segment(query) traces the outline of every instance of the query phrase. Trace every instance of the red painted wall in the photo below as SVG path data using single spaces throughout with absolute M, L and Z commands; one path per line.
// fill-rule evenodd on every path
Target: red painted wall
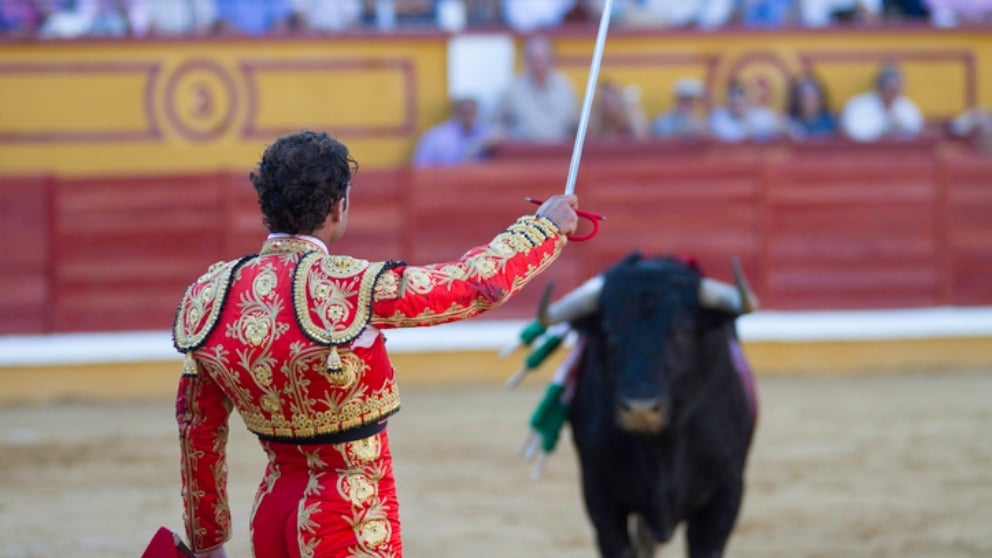
M 992 162 L 952 143 L 924 141 L 865 146 L 841 142 L 818 145 L 591 145 L 583 160 L 578 189 L 584 207 L 608 215 L 600 236 L 587 243 L 573 243 L 547 274 L 491 317 L 529 317 L 546 280 L 555 280 L 559 294 L 637 248 L 649 254 L 670 252 L 695 255 L 709 274 L 728 279 L 730 255 L 738 255 L 766 308 L 787 309 L 867 308 L 992 304 L 992 189 Z M 265 234 L 246 172 L 227 174 L 80 178 L 0 177 L 0 231 L 8 243 L 0 258 L 0 333 L 25 333 L 168 328 L 182 288 L 214 262 L 257 250 Z M 453 259 L 471 246 L 485 242 L 520 214 L 533 210 L 522 198 L 546 196 L 562 190 L 568 163 L 568 147 L 517 147 L 487 164 L 456 169 L 363 171 L 355 178 L 348 235 L 334 250 L 371 259 L 404 259 L 414 264 Z

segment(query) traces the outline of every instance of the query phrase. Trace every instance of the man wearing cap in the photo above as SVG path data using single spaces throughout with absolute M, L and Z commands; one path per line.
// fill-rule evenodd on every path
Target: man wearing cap
M 705 94 L 705 87 L 701 82 L 695 79 L 682 79 L 676 83 L 673 90 L 675 102 L 672 110 L 659 116 L 653 123 L 653 134 L 658 138 L 700 139 L 706 137 L 707 131 L 706 116 L 702 113 L 703 98 Z

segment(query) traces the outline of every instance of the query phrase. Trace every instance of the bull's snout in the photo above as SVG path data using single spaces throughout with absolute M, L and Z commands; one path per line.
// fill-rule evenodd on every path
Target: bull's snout
M 634 433 L 653 434 L 661 432 L 667 424 L 667 405 L 662 399 L 656 398 L 646 399 L 623 399 L 619 401 L 617 418 L 619 426 L 624 430 Z

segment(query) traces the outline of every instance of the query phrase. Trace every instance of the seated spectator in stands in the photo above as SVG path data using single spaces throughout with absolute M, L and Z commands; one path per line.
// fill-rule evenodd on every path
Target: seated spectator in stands
M 791 25 L 799 21 L 799 5 L 798 0 L 737 0 L 737 3 L 733 20 L 748 27 L 775 28 Z
M 776 138 L 781 135 L 783 128 L 783 122 L 779 115 L 767 108 L 753 105 L 743 85 L 736 81 L 728 83 L 727 94 L 727 105 L 723 107 L 717 107 L 710 113 L 709 126 L 711 134 L 722 141 L 737 142 L 745 140 L 762 141 Z
M 901 72 L 894 66 L 885 66 L 877 76 L 875 89 L 854 97 L 847 101 L 843 110 L 841 121 L 842 129 L 847 136 L 856 141 L 873 141 L 885 138 L 905 139 L 914 137 L 922 131 L 924 123 L 921 113 L 915 104 L 903 94 L 904 81 Z
M 501 0 L 464 0 L 467 23 L 470 26 L 494 26 L 502 23 L 501 5 Z
M 795 139 L 803 140 L 814 138 L 820 138 L 834 135 L 838 130 L 837 118 L 830 112 L 825 91 L 821 83 L 811 76 L 805 76 L 794 80 L 790 85 L 788 104 L 789 130 L 791 136 Z
M 616 19 L 622 25 L 649 27 L 660 26 L 682 28 L 700 27 L 705 28 L 719 27 L 728 23 L 735 12 L 736 0 L 625 0 L 619 4 L 622 8 Z
M 216 6 L 214 0 L 186 0 L 182 1 L 174 0 L 167 1 L 159 0 L 149 0 L 147 4 L 149 23 L 149 33 L 153 35 L 183 35 L 206 32 L 213 21 L 217 20 Z
M 992 0 L 925 0 L 930 12 L 931 21 L 937 26 L 950 27 L 962 24 L 971 24 L 992 23 Z
M 271 34 L 279 34 L 285 32 L 292 10 L 288 0 L 215 0 L 217 17 L 211 26 L 214 33 L 223 35 L 230 34 L 258 35 Z
M 883 11 L 883 0 L 800 0 L 800 15 L 802 24 L 811 27 L 823 27 L 838 22 L 847 22 L 868 23 L 876 21 L 880 18 Z
M 363 0 L 363 19 L 368 23 L 373 24 L 383 30 L 387 30 L 399 25 L 403 26 L 432 25 L 436 19 L 436 0 Z M 321 3 L 329 0 L 316 0 Z
M 923 20 L 929 18 L 930 15 L 929 10 L 924 0 L 883 0 L 883 15 L 886 20 L 890 21 Z
M 441 166 L 453 166 L 479 160 L 484 156 L 490 137 L 487 128 L 478 117 L 478 104 L 472 97 L 455 100 L 452 107 L 452 115 L 450 119 L 430 129 L 423 134 L 416 147 L 413 158 L 413 164 L 418 167 Z
M 295 32 L 312 32 L 329 33 L 338 32 L 357 25 L 361 22 L 363 7 L 362 0 L 290 0 L 292 12 L 287 22 L 290 29 Z
M 525 71 L 514 79 L 497 108 L 495 122 L 499 136 L 511 141 L 534 142 L 565 142 L 575 131 L 578 110 L 576 98 L 572 85 L 565 76 L 554 68 L 552 45 L 545 37 L 533 37 L 526 43 L 524 53 Z
M 576 5 L 576 0 L 501 0 L 501 11 L 504 22 L 517 31 L 527 32 L 539 29 L 558 26 L 563 22 L 565 17 Z
M 148 33 L 149 21 L 146 0 L 74 0 L 76 1 L 56 2 L 58 6 L 47 18 L 41 29 L 41 36 L 55 38 L 69 38 L 83 36 L 142 36 Z
M 0 0 L 0 35 L 30 36 L 37 33 L 45 19 L 46 13 L 37 0 Z
M 394 0 L 396 4 L 396 10 L 398 23 L 402 25 L 433 25 L 436 20 L 436 0 Z
M 960 114 L 949 122 L 949 132 L 954 137 L 971 140 L 983 153 L 992 153 L 992 112 L 983 110 L 979 108 L 972 108 Z
M 703 98 L 705 94 L 705 87 L 700 81 L 693 79 L 683 79 L 676 83 L 674 89 L 675 104 L 672 110 L 659 116 L 653 123 L 653 135 L 660 138 L 691 139 L 702 139 L 708 135 L 706 120 L 703 104 Z
M 622 88 L 616 83 L 609 81 L 604 81 L 599 86 L 590 115 L 588 132 L 591 139 L 598 140 L 646 140 L 649 134 L 647 119 L 639 103 L 640 91 L 635 87 Z

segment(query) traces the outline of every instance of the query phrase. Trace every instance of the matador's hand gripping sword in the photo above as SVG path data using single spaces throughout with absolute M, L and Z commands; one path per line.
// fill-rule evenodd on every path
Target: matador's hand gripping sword
M 599 26 L 582 108 L 572 152 L 570 164 L 564 194 L 569 195 L 574 194 L 578 171 L 591 112 L 592 103 L 594 98 L 612 11 L 613 0 L 605 0 Z M 593 230 L 584 236 L 569 236 L 572 241 L 582 241 L 590 239 L 598 233 L 599 227 L 599 221 L 606 219 L 601 215 L 581 210 L 577 210 L 577 215 L 592 222 Z M 531 203 L 540 204 L 542 200 L 528 199 Z

